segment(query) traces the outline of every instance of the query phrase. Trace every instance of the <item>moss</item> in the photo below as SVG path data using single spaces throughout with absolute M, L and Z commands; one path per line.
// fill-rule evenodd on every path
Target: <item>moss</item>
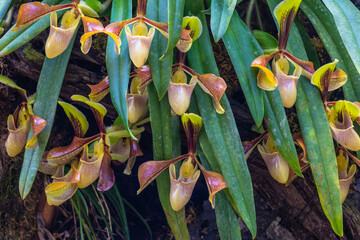
M 3 175 L 0 181 L 0 239 L 36 239 L 36 212 L 37 200 L 40 196 L 40 192 L 42 188 L 42 182 L 38 176 L 31 192 L 25 200 L 22 200 L 19 194 L 18 185 L 19 177 L 22 164 L 22 157 L 16 157 L 8 161 L 4 166 L 8 166 Z
M 33 48 L 31 44 L 26 44 L 23 49 L 23 52 L 26 60 L 30 60 L 28 61 L 33 62 L 40 64 L 44 61 L 45 57 L 44 55 L 38 52 Z

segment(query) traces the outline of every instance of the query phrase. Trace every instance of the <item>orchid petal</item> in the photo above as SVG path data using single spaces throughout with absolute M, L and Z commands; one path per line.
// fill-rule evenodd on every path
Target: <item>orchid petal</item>
M 91 36 L 97 33 L 103 32 L 104 28 L 101 22 L 96 19 L 88 17 L 83 16 L 82 19 L 83 24 L 84 28 L 84 33 L 82 36 L 80 40 L 81 44 L 81 51 L 85 54 L 87 54 L 89 51 L 92 44 L 92 38 Z
M 278 61 L 277 60 L 273 69 L 275 69 L 275 75 L 278 81 L 278 86 L 283 105 L 287 108 L 291 108 L 295 103 L 297 95 L 297 88 L 296 90 L 297 83 L 301 73 L 301 71 L 297 70 L 299 67 L 295 70 L 296 75 L 294 76 L 289 76 L 282 70 L 280 64 L 279 66 Z M 287 72 L 288 70 L 288 65 L 287 67 Z M 285 66 L 285 70 L 286 72 L 286 68 Z
M 57 27 L 57 16 L 56 12 L 52 12 L 50 16 L 50 33 L 45 45 L 45 52 L 47 57 L 50 58 L 54 58 L 58 56 L 66 50 L 72 39 L 75 32 L 80 21 L 80 16 L 77 17 L 71 24 L 68 28 Z M 63 19 L 68 17 L 68 15 L 72 14 L 76 15 L 75 14 L 68 11 L 64 14 Z
M 313 63 L 309 61 L 305 61 L 297 58 L 292 55 L 286 51 L 284 49 L 282 52 L 286 57 L 289 60 L 296 66 L 300 66 L 302 70 L 301 74 L 305 76 L 306 77 L 311 80 L 312 76 L 313 75 L 315 71 L 314 68 Z
M 75 133 L 76 138 L 77 137 L 84 137 L 84 136 L 88 129 L 89 125 L 89 124 L 84 114 L 77 109 L 77 108 L 72 105 L 65 102 L 59 101 L 58 102 L 61 107 L 62 107 L 64 111 L 71 123 Z
M 80 174 L 80 179 L 78 183 L 77 184 L 79 188 L 84 188 L 88 186 L 94 182 L 99 176 L 100 170 L 101 165 L 104 154 L 104 143 L 102 139 L 99 141 L 94 143 L 94 153 L 90 160 L 88 157 L 88 147 L 84 145 L 84 148 L 80 161 L 78 168 L 78 170 Z
M 204 91 L 212 97 L 213 102 L 216 112 L 222 115 L 225 111 L 222 107 L 220 103 L 221 98 L 225 91 L 227 87 L 226 83 L 223 78 L 217 76 L 213 74 L 197 74 L 198 82 L 200 86 L 203 90 Z
M 336 64 L 338 61 L 336 58 L 335 61 L 324 65 L 318 69 L 316 71 L 313 75 L 311 79 L 311 82 L 312 84 L 317 86 L 321 91 L 321 92 L 325 91 L 329 91 L 330 80 L 332 75 L 335 70 Z
M 142 88 L 143 89 L 152 81 L 152 77 L 149 65 L 144 65 L 139 68 L 135 69 L 135 71 L 137 75 L 136 77 L 135 75 L 135 79 L 137 76 L 141 79 L 140 80 L 139 84 L 137 84 L 137 90 L 138 92 L 142 92 Z M 131 92 L 134 92 L 132 89 Z
M 52 165 L 49 163 L 48 163 L 46 159 L 47 155 L 48 152 L 45 152 L 40 162 L 38 169 L 38 171 L 48 175 L 55 175 L 57 170 L 59 166 Z
M 108 190 L 114 185 L 115 181 L 115 177 L 113 169 L 111 167 L 111 156 L 108 151 L 108 150 L 105 149 L 103 158 L 101 162 L 101 166 L 99 175 L 99 179 L 97 187 L 98 192 L 99 191 L 106 191 Z
M 28 149 L 34 149 L 37 145 L 37 136 L 45 127 L 47 123 L 44 119 L 38 116 L 31 114 L 29 114 L 32 126 L 32 130 L 33 134 L 32 138 L 27 142 L 25 148 Z
M 331 78 L 329 84 L 329 90 L 327 91 L 332 91 L 337 89 L 343 86 L 347 81 L 347 76 L 345 72 L 340 69 L 337 69 L 332 73 Z
M 23 149 L 26 143 L 28 134 L 30 130 L 30 126 L 31 122 L 29 118 L 24 116 L 24 114 L 21 110 L 19 113 L 19 117 L 17 117 L 21 119 L 21 121 L 17 128 L 15 122 L 13 115 L 10 114 L 8 117 L 7 122 L 8 135 L 5 143 L 5 147 L 8 155 L 11 157 L 13 157 L 19 154 Z
M 186 134 L 188 146 L 188 149 L 189 153 L 195 153 L 196 149 L 196 144 L 198 137 L 200 131 L 203 124 L 202 119 L 199 115 L 191 113 L 189 114 L 185 114 L 181 116 L 182 123 Z
M 209 200 L 213 208 L 215 208 L 215 194 L 221 190 L 227 187 L 225 180 L 221 174 L 215 172 L 207 171 L 203 169 L 201 169 L 207 185 L 209 193 Z
M 109 86 L 109 80 L 107 75 L 101 82 L 95 85 L 87 85 L 90 87 L 91 91 L 92 92 L 88 95 L 89 97 L 90 101 L 97 102 L 101 101 L 110 91 Z
M 288 164 L 274 147 L 273 141 L 269 136 L 264 145 L 258 145 L 258 150 L 263 158 L 271 176 L 277 181 L 284 184 L 288 181 L 290 170 L 290 168 Z
M 131 173 L 131 171 L 135 163 L 136 159 L 136 157 L 143 156 L 143 152 L 142 152 L 138 143 L 138 142 L 132 139 L 130 139 L 130 153 L 129 158 L 126 165 L 126 168 L 125 168 L 123 173 L 127 175 L 130 175 Z M 138 139 L 140 138 L 138 137 L 137 137 Z
M 127 94 L 128 117 L 128 121 L 131 123 L 136 123 L 140 118 L 143 114 L 145 109 L 148 97 L 148 94 L 140 94 L 142 95 L 136 94 Z
M 61 5 L 49 6 L 47 4 L 39 2 L 32 2 L 30 3 L 26 3 L 21 5 L 19 11 L 17 21 L 15 27 L 13 27 L 12 31 L 18 31 L 33 23 L 43 17 L 52 12 L 64 9 L 73 7 L 73 3 Z
M 348 173 L 347 178 L 341 179 L 339 180 L 340 190 L 340 198 L 342 203 L 344 202 L 347 196 L 349 191 L 350 185 L 352 182 L 354 176 L 356 172 L 356 166 L 354 163 L 350 168 Z
M 200 175 L 200 170 L 197 170 L 189 180 L 191 181 L 182 181 L 176 180 L 176 172 L 175 165 L 171 164 L 169 168 L 170 178 L 170 202 L 171 206 L 174 211 L 178 211 L 180 210 L 187 204 L 191 197 L 193 190 Z
M 331 129 L 332 135 L 337 142 L 346 148 L 352 151 L 359 151 L 360 149 L 360 138 L 359 136 L 354 129 L 353 126 L 351 126 L 345 129 L 340 129 L 336 127 L 333 123 L 330 123 L 330 127 Z
M 170 82 L 168 88 L 168 97 L 170 105 L 173 110 L 177 115 L 181 115 L 185 113 L 187 110 L 190 104 L 191 96 L 196 84 L 196 77 L 194 77 L 190 82 L 190 84 L 184 83 L 175 83 L 171 81 Z
M 189 155 L 190 154 L 186 154 L 170 160 L 156 161 L 148 161 L 140 165 L 138 171 L 138 178 L 140 186 L 139 190 L 137 191 L 137 195 L 138 194 L 145 188 L 162 172 L 173 163 L 177 162 L 188 157 Z
M 301 0 L 285 0 L 278 4 L 274 10 L 274 14 L 279 24 L 279 28 L 280 28 L 278 39 L 279 39 L 279 49 L 285 49 L 288 39 L 290 32 L 291 27 L 299 7 L 301 2 Z
M 274 90 L 277 86 L 278 85 L 278 81 L 274 75 L 271 70 L 270 70 L 266 67 L 271 59 L 279 52 L 276 52 L 270 55 L 263 55 L 258 57 L 252 62 L 251 67 L 255 67 L 260 68 L 260 69 L 257 76 L 257 83 L 258 87 L 264 90 L 270 91 Z
M 58 147 L 51 149 L 47 155 L 47 160 L 50 164 L 55 165 L 63 165 L 68 163 L 72 160 L 83 150 L 83 146 L 90 143 L 98 138 L 98 136 L 92 136 L 94 137 L 85 138 L 81 138 L 75 137 L 70 145 L 63 147 Z
M 54 181 L 45 188 L 45 193 L 47 197 L 47 201 L 49 205 L 53 205 L 57 206 L 63 203 L 69 199 L 74 195 L 78 188 L 76 183 L 80 180 L 80 175 L 78 171 L 73 167 L 72 167 L 70 171 L 63 177 L 59 178 L 54 178 Z
M 129 49 L 130 57 L 132 61 L 137 68 L 143 66 L 146 61 L 147 60 L 151 44 L 153 38 L 155 33 L 155 29 L 151 28 L 148 33 L 147 36 L 133 35 L 129 27 L 125 25 L 125 31 L 127 38 Z
M 199 38 L 202 33 L 202 25 L 201 21 L 198 17 L 194 16 L 187 16 L 183 18 L 182 24 L 182 28 L 187 30 L 191 30 L 190 35 L 190 36 L 193 42 L 194 41 Z

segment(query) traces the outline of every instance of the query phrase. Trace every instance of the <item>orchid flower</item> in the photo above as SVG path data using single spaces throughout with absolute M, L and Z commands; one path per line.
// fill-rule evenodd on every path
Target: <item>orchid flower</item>
M 172 109 L 177 115 L 181 115 L 185 113 L 189 106 L 192 93 L 194 88 L 196 84 L 199 84 L 203 91 L 210 95 L 212 98 L 215 109 L 219 114 L 223 114 L 225 111 L 222 107 L 220 103 L 221 98 L 225 91 L 227 87 L 226 83 L 223 78 L 217 76 L 213 74 L 200 74 L 196 72 L 192 69 L 182 63 L 179 63 L 172 66 L 174 73 L 171 78 L 168 89 L 168 96 L 170 105 Z M 150 83 L 152 79 L 150 69 L 146 64 L 136 70 L 141 80 L 139 87 L 143 87 Z M 186 74 L 190 75 L 191 78 L 189 84 L 187 78 Z
M 32 109 L 32 106 L 34 102 L 35 95 L 28 97 L 25 90 L 20 87 L 16 85 L 16 83 L 4 76 L 0 76 L 0 83 L 4 84 L 17 90 L 22 98 L 22 103 L 19 104 L 14 113 L 8 116 L 7 123 L 8 135 L 5 142 L 5 147 L 7 152 L 10 157 L 13 157 L 17 155 L 25 148 L 30 149 L 34 149 L 37 145 L 37 136 L 45 127 L 47 122 L 42 118 L 35 115 Z M 32 130 L 32 137 L 28 140 L 28 136 L 30 132 L 30 126 Z
M 260 70 L 257 77 L 257 86 L 268 91 L 274 90 L 278 86 L 282 100 L 284 106 L 289 108 L 293 106 L 296 100 L 296 88 L 297 82 L 301 74 L 309 78 L 309 80 L 315 71 L 311 62 L 300 60 L 289 53 L 285 50 L 292 24 L 301 2 L 301 0 L 283 0 L 274 10 L 274 14 L 279 24 L 280 30 L 278 36 L 279 41 L 278 50 L 268 55 L 264 55 L 257 57 L 250 66 L 259 68 Z M 289 71 L 289 61 L 296 67 L 292 75 L 288 75 Z M 266 67 L 271 59 L 274 59 L 272 64 L 274 73 Z
M 346 148 L 352 151 L 360 151 L 360 137 L 356 132 L 354 128 L 353 121 L 357 120 L 360 115 L 360 109 L 356 104 L 343 100 L 337 102 L 329 109 L 327 109 L 327 113 L 330 127 L 333 138 L 341 145 Z
M 196 154 L 196 144 L 199 132 L 202 126 L 202 120 L 200 116 L 190 113 L 192 114 L 183 114 L 181 118 L 184 129 L 186 134 L 188 146 L 188 153 L 186 154 L 170 160 L 158 161 L 148 161 L 139 166 L 138 176 L 140 187 L 138 194 L 152 182 L 162 172 L 169 167 L 170 175 L 170 200 L 171 206 L 175 211 L 179 211 L 186 205 L 190 198 L 195 185 L 200 175 L 200 170 L 203 174 L 209 191 L 209 200 L 214 208 L 215 206 L 215 200 L 214 195 L 227 186 L 223 177 L 218 173 L 207 171 L 204 168 L 197 159 Z M 177 179 L 176 174 L 175 163 L 182 160 L 183 161 L 179 171 L 179 176 Z
M 349 191 L 350 185 L 352 183 L 354 176 L 356 172 L 356 165 L 352 164 L 348 171 L 348 169 L 349 157 L 347 153 L 340 149 L 338 154 L 336 158 L 337 158 L 337 164 L 339 177 L 340 191 L 340 196 L 342 204 L 345 200 L 347 196 Z
M 125 27 L 125 31 L 129 48 L 130 58 L 136 67 L 140 67 L 144 65 L 148 57 L 151 44 L 156 29 L 166 37 L 168 38 L 168 24 L 153 21 L 145 17 L 147 0 L 138 0 L 137 17 L 109 24 L 108 26 L 104 27 L 100 21 L 89 17 L 83 17 L 84 26 L 85 32 L 80 39 L 81 45 L 81 49 L 85 54 L 89 51 L 91 44 L 91 36 L 98 33 L 104 33 L 110 36 L 114 40 L 116 53 L 120 54 L 121 39 L 120 38 L 122 31 Z M 196 17 L 185 17 L 183 20 L 183 27 L 180 39 L 176 46 L 182 52 L 187 52 L 190 48 L 192 44 L 200 35 L 202 30 L 201 21 Z M 132 29 L 128 26 L 132 23 Z M 146 26 L 149 25 L 150 29 Z
M 270 135 L 266 135 L 268 136 L 263 139 L 263 143 L 258 145 L 258 150 L 263 158 L 271 176 L 277 181 L 280 183 L 284 184 L 288 182 L 289 177 L 290 169 L 289 165 L 280 154 L 276 149 L 274 145 L 274 142 Z
M 86 5 L 84 1 L 75 0 L 71 3 L 67 3 L 67 4 L 50 6 L 44 3 L 34 2 L 22 4 L 20 8 L 16 24 L 12 31 L 18 31 L 35 22 L 46 15 L 50 14 L 50 33 L 45 45 L 45 53 L 48 58 L 55 58 L 65 51 L 70 43 L 76 31 L 80 21 L 80 18 L 87 19 L 82 10 L 88 15 L 98 17 L 97 13 L 93 9 Z M 65 12 L 62 18 L 60 27 L 58 27 L 58 20 L 56 11 L 68 9 L 71 9 Z

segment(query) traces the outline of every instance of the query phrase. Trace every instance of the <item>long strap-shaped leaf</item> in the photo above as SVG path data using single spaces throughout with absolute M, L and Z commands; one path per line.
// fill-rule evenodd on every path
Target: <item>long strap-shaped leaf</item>
M 181 33 L 183 16 L 185 1 L 186 0 L 169 0 L 168 3 L 168 39 L 169 37 L 168 42 L 167 48 L 163 56 L 161 56 L 160 60 L 163 60 L 172 55 L 173 50 L 181 37 Z M 162 9 L 162 13 L 164 13 L 164 9 Z
M 127 94 L 131 62 L 129 56 L 128 43 L 124 31 L 122 31 L 121 40 L 121 54 L 118 56 L 114 49 L 114 40 L 110 37 L 108 37 L 108 40 L 106 52 L 106 64 L 108 73 L 109 81 L 109 85 L 112 102 L 116 110 L 119 115 L 124 127 L 130 133 L 131 137 L 135 139 L 135 136 L 131 132 L 129 128 L 128 122 L 127 101 L 126 96 Z M 111 22 L 116 22 L 132 18 L 132 0 L 114 0 L 112 5 Z
M 344 44 L 348 51 L 356 67 L 358 72 L 360 72 L 360 11 L 354 5 L 350 0 L 325 0 L 323 1 L 326 6 L 331 12 L 333 16 L 339 32 Z
M 210 25 L 211 29 L 215 42 L 219 41 L 226 31 L 228 27 L 234 11 L 237 1 L 235 0 L 212 0 L 211 3 L 211 12 Z
M 255 53 L 251 50 L 252 46 L 251 42 L 249 41 L 251 33 L 247 30 L 246 26 L 240 18 L 236 11 L 231 19 L 229 26 L 222 39 L 229 54 L 232 63 L 234 67 L 242 89 L 251 113 L 257 126 L 261 125 L 264 115 L 264 106 L 263 91 L 257 87 L 257 79 L 256 71 L 250 67 L 252 63 L 247 59 L 251 58 L 255 58 Z
M 159 57 L 164 51 L 168 40 L 160 34 L 156 33 L 153 40 L 149 56 L 149 60 L 153 82 L 154 84 L 149 84 L 149 106 L 151 123 L 153 138 L 153 142 L 154 160 L 160 160 L 171 159 L 180 155 L 179 130 L 178 119 L 174 121 L 173 126 L 170 107 L 166 93 L 170 81 L 172 70 L 172 50 L 170 54 L 171 56 L 160 62 Z M 156 179 L 159 197 L 169 225 L 176 239 L 189 239 L 190 237 L 187 229 L 184 210 L 177 212 L 173 211 L 170 204 L 170 177 L 168 171 L 165 171 Z M 148 0 L 147 11 L 147 16 L 154 21 L 167 22 L 167 14 L 162 10 L 167 9 L 168 0 Z
M 241 240 L 241 231 L 239 223 L 236 214 L 223 191 L 216 194 L 215 198 L 216 208 L 215 206 L 216 221 L 220 238 L 221 240 L 225 240 L 232 239 Z M 210 156 L 205 156 L 202 150 L 198 150 L 202 165 L 209 171 L 214 171 L 219 172 L 220 168 L 217 163 L 217 169 L 215 170 L 211 165 L 208 159 L 213 158 L 213 162 L 216 162 L 213 154 L 210 150 Z M 207 138 L 202 142 L 208 142 Z M 206 138 L 204 131 L 203 137 Z M 206 147 L 210 147 L 209 145 Z
M 308 79 L 302 77 L 299 82 L 298 89 L 298 93 L 296 105 L 299 121 L 306 147 L 311 168 L 318 191 L 320 202 L 326 215 L 330 222 L 335 233 L 342 236 L 343 232 L 342 223 L 342 205 L 340 201 L 340 194 L 338 172 L 334 147 L 332 137 L 327 119 L 320 96 L 318 89 L 310 83 Z M 304 50 L 300 34 L 294 24 L 289 40 L 289 48 L 291 48 L 296 56 L 302 59 L 307 60 L 306 54 Z
M 0 23 L 1 23 L 9 9 L 10 6 L 12 2 L 11 0 L 7 0 L 7 1 L 2 0 L 0 3 Z
M 328 218 L 336 234 L 342 236 L 343 232 L 342 223 L 342 206 L 340 200 L 340 193 L 337 166 L 335 152 L 332 138 L 328 122 L 320 96 L 318 89 L 309 82 L 309 80 L 302 77 L 298 84 L 298 94 L 296 104 L 297 113 L 309 159 L 314 179 L 318 190 L 319 198 L 325 214 Z M 299 32 L 294 24 L 291 31 L 288 43 L 288 47 L 299 59 L 307 60 L 306 52 Z M 271 9 L 273 9 L 279 1 L 275 0 L 267 0 Z
M 159 102 L 154 85 L 152 83 L 148 86 L 150 117 L 153 139 L 154 160 L 164 160 L 176 157 L 172 154 L 173 150 L 171 115 L 170 106 L 168 102 L 167 95 Z M 166 170 L 158 176 L 156 181 L 159 197 L 169 225 L 174 235 L 177 240 L 190 239 L 186 224 L 185 214 L 185 210 L 183 209 L 178 212 L 173 211 L 170 204 L 170 179 L 169 172 Z
M 337 58 L 339 61 L 337 67 L 341 69 L 347 73 L 348 77 L 348 81 L 343 87 L 345 98 L 350 101 L 355 101 L 360 99 L 360 74 L 357 70 L 348 52 L 336 27 L 335 28 L 336 24 L 331 13 L 323 4 L 320 0 L 303 0 L 301 6 L 300 6 L 311 22 L 322 41 L 332 59 Z
M 292 169 L 298 176 L 302 176 L 296 150 L 290 129 L 285 111 L 282 102 L 280 94 L 278 89 L 271 91 L 267 91 L 264 98 L 265 106 L 265 115 L 268 120 L 268 125 L 269 131 L 274 141 L 274 145 L 284 159 L 285 159 Z M 257 51 L 261 51 L 260 46 Z
M 75 39 L 76 32 L 66 51 L 56 58 L 50 59 L 46 58 L 42 68 L 37 87 L 35 103 L 34 104 L 34 111 L 35 115 L 39 116 L 46 120 L 47 124 L 43 131 L 38 134 L 38 145 L 35 149 L 31 150 L 26 149 L 24 156 L 24 161 L 20 175 L 19 186 L 20 195 L 24 199 L 30 191 L 37 172 L 38 167 L 48 141 L 52 127 L 57 105 L 58 98 L 69 59 Z M 28 139 L 31 139 L 32 135 L 31 133 Z
M 0 58 L 14 51 L 28 42 L 47 28 L 50 24 L 50 16 L 45 16 L 29 27 L 19 31 L 13 32 L 12 33 L 11 29 L 7 31 L 5 35 L 0 38 Z M 61 0 L 45 0 L 41 3 L 45 3 L 49 5 L 53 5 L 58 4 Z M 58 13 L 59 17 L 66 11 L 59 11 Z M 65 3 L 70 1 L 63 1 L 59 4 Z
M 222 97 L 221 104 L 225 110 L 225 114 L 218 115 L 214 109 L 213 104 L 210 97 L 206 94 L 197 86 L 195 89 L 196 97 L 200 112 L 203 119 L 205 129 L 214 152 L 232 196 L 242 218 L 254 237 L 256 236 L 256 220 L 252 186 L 250 174 L 246 164 L 244 153 L 242 148 L 241 141 L 229 103 L 225 95 Z M 213 73 L 219 76 L 211 46 L 210 38 L 204 14 L 200 13 L 198 16 L 201 20 L 204 27 L 201 37 L 195 41 L 192 47 L 188 53 L 188 59 L 191 67 L 200 74 L 205 73 Z M 198 9 L 189 9 L 193 12 L 198 12 Z M 206 62 L 201 60 L 206 58 Z
M 172 51 L 170 51 L 171 56 L 161 61 L 158 60 L 166 48 L 167 40 L 163 35 L 158 32 L 156 32 L 151 45 L 149 56 L 149 61 L 151 69 L 151 73 L 153 77 L 153 81 L 157 91 L 159 99 L 162 99 L 166 92 L 171 78 L 172 70 Z M 148 0 L 147 7 L 147 17 L 154 21 L 162 22 L 166 22 L 168 18 L 167 13 L 163 10 L 167 8 L 167 0 Z

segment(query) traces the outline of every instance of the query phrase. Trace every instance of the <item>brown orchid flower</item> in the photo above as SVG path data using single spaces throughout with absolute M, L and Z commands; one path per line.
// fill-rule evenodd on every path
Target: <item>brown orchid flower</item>
M 164 170 L 169 167 L 170 175 L 170 201 L 172 208 L 176 211 L 178 211 L 184 207 L 190 198 L 195 185 L 200 175 L 200 170 L 203 174 L 209 190 L 209 200 L 214 208 L 215 204 L 215 200 L 214 195 L 219 191 L 228 186 L 221 174 L 209 171 L 206 171 L 196 158 L 196 143 L 199 132 L 202 126 L 202 120 L 200 116 L 190 113 L 192 114 L 183 114 L 181 118 L 187 138 L 188 146 L 188 153 L 186 154 L 170 160 L 158 161 L 149 161 L 144 163 L 139 167 L 138 176 L 140 187 L 138 194 L 156 178 Z M 184 159 L 179 171 L 179 176 L 177 179 L 176 174 L 175 163 Z

